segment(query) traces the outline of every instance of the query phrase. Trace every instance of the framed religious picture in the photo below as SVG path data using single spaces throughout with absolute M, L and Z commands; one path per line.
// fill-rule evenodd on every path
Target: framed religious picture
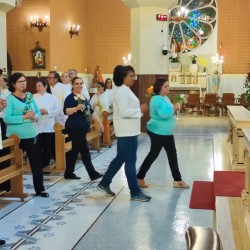
M 32 57 L 33 69 L 45 69 L 46 67 L 45 54 L 45 50 L 41 48 L 38 41 L 37 40 L 35 48 L 32 51 Z

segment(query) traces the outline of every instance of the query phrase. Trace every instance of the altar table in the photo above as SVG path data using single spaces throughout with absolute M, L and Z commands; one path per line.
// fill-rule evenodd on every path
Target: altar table
M 231 145 L 232 147 L 232 162 L 233 170 L 245 170 L 244 157 L 244 149 L 243 136 L 242 129 L 246 128 L 250 128 L 250 111 L 245 108 L 246 107 L 240 106 L 227 106 L 228 110 L 228 141 Z

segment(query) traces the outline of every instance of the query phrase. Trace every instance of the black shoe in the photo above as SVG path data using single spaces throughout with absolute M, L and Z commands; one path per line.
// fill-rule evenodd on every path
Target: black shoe
M 102 174 L 97 172 L 97 173 L 94 177 L 90 178 L 91 180 L 92 181 L 93 181 L 102 177 L 104 175 Z
M 0 245 L 4 245 L 6 243 L 5 240 L 1 240 L 0 238 Z
M 82 178 L 77 176 L 74 174 L 74 173 L 70 175 L 64 175 L 64 178 L 67 179 L 78 180 Z
M 132 195 L 131 193 L 131 200 L 133 200 L 145 202 L 149 201 L 151 198 L 151 197 L 144 194 L 145 193 L 140 193 L 137 195 Z
M 48 193 L 44 191 L 40 191 L 42 192 L 35 194 L 38 196 L 45 197 L 43 198 L 48 198 L 49 197 L 49 193 Z
M 97 185 L 97 189 L 102 192 L 107 196 L 110 197 L 115 196 L 115 193 L 110 190 L 110 187 L 103 187 L 100 183 Z

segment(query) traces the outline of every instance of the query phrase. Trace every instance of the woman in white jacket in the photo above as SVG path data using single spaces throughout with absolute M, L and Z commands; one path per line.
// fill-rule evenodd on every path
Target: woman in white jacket
M 136 174 L 136 154 L 138 142 L 138 136 L 140 133 L 141 120 L 142 112 L 146 112 L 148 108 L 147 104 L 140 105 L 139 100 L 131 90 L 130 87 L 134 84 L 135 74 L 133 67 L 119 65 L 115 67 L 113 77 L 114 82 L 117 87 L 114 91 L 113 98 L 113 117 L 114 129 L 117 140 L 117 154 L 110 164 L 109 167 L 100 183 L 98 184 L 97 189 L 105 193 L 106 196 L 115 196 L 115 193 L 110 190 L 110 185 L 114 176 L 119 170 L 125 162 L 125 172 L 131 196 L 131 200 L 148 201 L 152 198 L 144 194 L 138 185 Z
M 60 107 L 56 97 L 55 96 L 51 94 L 46 92 L 47 87 L 47 83 L 43 80 L 39 80 L 36 84 L 36 88 L 37 92 L 38 93 L 34 94 L 34 99 L 37 104 L 39 109 L 40 109 L 41 114 L 41 118 L 38 120 L 37 124 L 39 133 L 38 138 L 38 144 L 40 148 L 43 162 L 43 167 L 49 165 L 51 156 L 51 139 L 54 132 L 55 117 L 59 116 L 60 111 Z

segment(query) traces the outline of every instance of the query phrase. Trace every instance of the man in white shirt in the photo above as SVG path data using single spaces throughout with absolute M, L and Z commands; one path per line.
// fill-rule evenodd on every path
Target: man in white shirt
M 87 100 L 90 100 L 90 96 L 85 83 L 84 85 L 83 83 L 82 94 Z M 68 72 L 71 82 L 73 78 L 76 77 L 77 77 L 77 72 L 78 74 L 77 70 L 73 69 L 69 69 L 71 70 L 68 70 Z
M 56 122 L 64 124 L 65 120 L 63 111 L 64 101 L 68 93 L 66 93 L 64 84 L 58 81 L 60 81 L 60 75 L 55 71 L 50 71 L 47 79 L 50 86 L 51 94 L 53 94 L 57 99 L 60 106 L 60 112 L 58 116 L 55 119 Z
M 49 71 L 48 78 L 47 78 L 50 88 L 52 96 L 53 95 L 56 97 L 60 107 L 60 111 L 58 115 L 55 118 L 55 122 L 63 124 L 65 123 L 65 118 L 63 110 L 64 102 L 65 99 L 67 95 L 67 93 L 65 93 L 65 86 L 60 81 L 60 75 L 55 71 Z M 55 134 L 54 132 L 51 136 L 51 153 L 54 159 L 56 160 L 55 157 Z

